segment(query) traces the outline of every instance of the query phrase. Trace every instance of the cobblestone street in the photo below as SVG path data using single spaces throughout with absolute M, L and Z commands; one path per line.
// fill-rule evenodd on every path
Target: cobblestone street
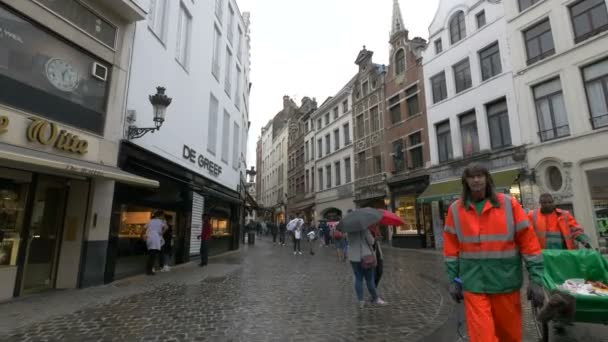
M 389 304 L 383 307 L 369 305 L 364 309 L 357 308 L 352 283 L 352 273 L 349 263 L 337 263 L 333 248 L 316 248 L 318 254 L 293 256 L 290 246 L 280 247 L 259 239 L 254 247 L 245 247 L 242 251 L 213 259 L 209 268 L 201 269 L 192 264 L 176 268 L 170 273 L 163 273 L 153 277 L 138 277 L 105 287 L 56 293 L 51 301 L 44 299 L 47 294 L 22 299 L 0 305 L 0 340 L 5 341 L 359 341 L 457 341 L 453 308 L 445 290 L 441 258 L 437 253 L 386 249 L 385 274 L 380 285 L 380 294 Z M 530 326 L 526 326 L 528 336 L 532 336 Z

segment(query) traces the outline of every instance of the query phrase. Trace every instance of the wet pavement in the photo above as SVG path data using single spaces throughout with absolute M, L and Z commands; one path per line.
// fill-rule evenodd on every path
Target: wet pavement
M 367 305 L 363 310 L 357 307 L 350 264 L 337 261 L 334 248 L 316 248 L 316 256 L 306 254 L 294 256 L 290 247 L 274 246 L 266 240 L 257 240 L 255 246 L 246 246 L 239 252 L 213 259 L 206 269 L 190 264 L 150 277 L 141 276 L 104 287 L 64 292 L 27 298 L 0 305 L 0 340 L 5 341 L 458 341 L 454 307 L 447 294 L 441 255 L 432 252 L 385 249 L 385 271 L 379 288 L 380 296 L 389 303 L 385 306 Z M 535 341 L 531 325 L 526 326 L 527 341 Z

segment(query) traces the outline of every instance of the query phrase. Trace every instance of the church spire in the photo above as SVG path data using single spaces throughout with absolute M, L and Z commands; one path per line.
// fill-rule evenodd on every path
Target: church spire
M 402 32 L 403 31 L 407 31 L 404 25 L 400 7 L 399 2 L 398 0 L 393 0 L 393 8 L 392 21 L 391 34 L 390 32 L 391 37 L 398 33 Z

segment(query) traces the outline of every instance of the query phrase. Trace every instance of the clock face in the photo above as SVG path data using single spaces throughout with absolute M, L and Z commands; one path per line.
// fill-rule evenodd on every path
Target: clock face
M 77 71 L 68 62 L 58 58 L 51 58 L 46 64 L 46 76 L 50 83 L 58 89 L 65 92 L 69 92 L 74 90 L 77 88 L 79 81 L 79 76 Z

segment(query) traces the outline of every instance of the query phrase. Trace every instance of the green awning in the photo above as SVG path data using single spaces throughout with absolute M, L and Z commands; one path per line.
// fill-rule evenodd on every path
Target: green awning
M 458 198 L 462 191 L 461 180 L 453 180 L 451 181 L 437 183 L 429 185 L 425 191 L 418 197 L 418 201 L 422 203 L 426 203 L 443 200 L 450 201 Z M 508 192 L 519 175 L 519 169 L 514 169 L 510 170 L 492 173 L 492 175 L 497 191 L 503 192 L 506 191 Z

